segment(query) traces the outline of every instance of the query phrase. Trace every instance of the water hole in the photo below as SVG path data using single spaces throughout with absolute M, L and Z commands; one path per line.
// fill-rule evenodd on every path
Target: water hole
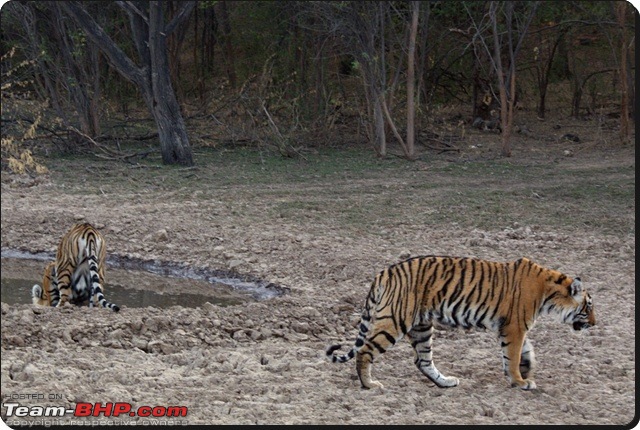
M 122 307 L 138 308 L 150 306 L 162 308 L 177 305 L 185 307 L 197 307 L 207 302 L 221 306 L 235 305 L 268 299 L 286 293 L 286 289 L 271 283 L 227 272 L 191 267 L 177 263 L 141 260 L 118 256 L 108 256 L 105 274 L 105 295 L 108 300 Z M 10 304 L 22 304 L 31 303 L 31 289 L 34 284 L 41 284 L 44 267 L 48 261 L 53 261 L 54 255 L 46 253 L 31 253 L 13 250 L 1 250 L 1 280 L 0 297 L 1 301 Z

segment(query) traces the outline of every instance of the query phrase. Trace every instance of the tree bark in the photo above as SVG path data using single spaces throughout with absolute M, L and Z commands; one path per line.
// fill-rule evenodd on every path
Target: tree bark
M 167 49 L 167 36 L 164 32 L 164 16 L 162 2 L 150 2 L 149 23 L 149 44 L 151 59 L 151 87 L 145 94 L 146 102 L 152 113 L 158 128 L 162 156 L 164 164 L 177 164 L 193 166 L 192 154 L 184 122 L 176 96 L 171 83 Z
M 619 62 L 621 102 L 620 121 L 620 139 L 623 144 L 627 144 L 630 142 L 629 105 L 629 89 L 627 63 L 628 47 L 627 34 L 625 26 L 627 6 L 626 2 L 616 2 L 615 10 L 620 32 L 620 58 Z
M 406 140 L 407 158 L 411 159 L 415 159 L 415 70 L 415 51 L 420 3 L 417 1 L 411 1 L 412 12 L 412 16 L 409 39 L 407 77 L 407 133 Z
M 501 107 L 500 111 L 500 115 L 502 130 L 501 138 L 502 142 L 501 155 L 507 157 L 511 157 L 510 138 L 510 131 L 508 128 L 508 116 L 507 91 L 501 56 L 501 49 L 500 40 L 497 27 L 497 2 L 491 2 L 490 10 L 493 34 L 494 50 L 494 63 L 497 75 L 499 86 L 499 94 Z
M 537 81 L 539 93 L 538 117 L 544 120 L 546 113 L 546 96 L 551 70 L 557 49 L 567 33 L 568 29 L 561 29 L 558 33 L 546 57 L 543 56 L 544 40 L 539 43 L 539 50 L 535 59 L 536 63 Z
M 370 97 L 369 104 L 372 105 L 373 113 L 375 146 L 379 156 L 385 158 L 387 153 L 386 142 L 385 121 L 382 107 L 383 95 L 377 91 L 373 85 L 370 85 L 369 91 Z
M 489 9 L 489 15 L 493 36 L 493 65 L 497 74 L 501 106 L 500 111 L 502 134 L 502 143 L 501 156 L 511 157 L 511 144 L 510 139 L 513 126 L 516 93 L 516 59 L 529 26 L 538 6 L 538 2 L 534 2 L 522 25 L 519 29 L 518 40 L 514 42 L 514 15 L 515 7 L 513 2 L 504 2 L 503 6 L 498 4 L 503 2 L 491 1 Z M 504 6 L 505 25 L 507 36 L 508 60 L 508 71 L 504 70 L 501 53 L 502 49 L 498 27 L 498 11 Z M 515 22 L 519 21 L 516 16 Z
M 236 89 L 237 81 L 234 58 L 234 52 L 231 37 L 231 31 L 230 20 L 228 15 L 227 2 L 223 0 L 215 3 L 214 9 L 216 12 L 216 17 L 219 21 L 223 34 L 223 41 L 225 60 L 225 66 L 227 74 L 231 87 Z
M 171 82 L 168 62 L 167 37 L 182 22 L 188 18 L 196 2 L 183 2 L 181 8 L 169 23 L 165 24 L 163 2 L 151 1 L 149 5 L 149 11 L 140 10 L 134 4 L 127 2 L 118 3 L 129 14 L 132 31 L 141 66 L 137 66 L 115 43 L 86 11 L 82 6 L 75 2 L 63 2 L 62 6 L 65 10 L 84 31 L 89 39 L 101 50 L 115 69 L 126 79 L 134 83 L 140 90 L 146 104 L 156 123 L 158 132 L 163 163 L 190 166 L 194 165 L 192 152 L 180 108 Z

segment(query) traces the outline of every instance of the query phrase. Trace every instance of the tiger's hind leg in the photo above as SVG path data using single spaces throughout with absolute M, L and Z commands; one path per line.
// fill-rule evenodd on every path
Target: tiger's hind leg
M 371 372 L 372 364 L 376 357 L 383 353 L 398 342 L 404 335 L 395 325 L 390 319 L 382 319 L 374 322 L 368 333 L 367 337 L 363 340 L 363 344 L 356 356 L 356 369 L 363 388 L 367 389 L 376 388 L 383 388 L 383 385 L 378 381 L 372 379 Z
M 54 294 L 51 298 L 51 307 L 62 307 L 72 299 L 73 299 L 73 283 L 72 279 L 73 271 L 73 264 L 67 261 L 61 264 L 57 263 L 55 268 L 56 272 Z
M 59 294 L 57 284 L 56 266 L 55 261 L 47 264 L 44 271 L 42 286 L 35 284 L 32 288 L 32 303 L 39 306 L 51 306 L 52 300 L 55 300 L 56 305 L 59 300 Z
M 439 387 L 443 388 L 454 387 L 459 384 L 458 378 L 445 376 L 437 369 L 433 361 L 432 354 L 432 344 L 433 326 L 431 322 L 424 322 L 413 327 L 407 335 L 415 352 L 415 358 L 414 363 L 420 371 Z

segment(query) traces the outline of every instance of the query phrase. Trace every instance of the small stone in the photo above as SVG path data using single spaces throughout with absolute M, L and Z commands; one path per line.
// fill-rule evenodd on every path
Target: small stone
M 140 349 L 144 351 L 146 351 L 148 347 L 148 341 L 144 339 L 137 337 L 133 337 L 132 342 L 133 346 Z
M 203 310 L 208 311 L 208 312 L 213 311 L 217 309 L 217 306 L 209 302 L 205 302 L 202 306 Z
M 234 259 L 228 262 L 228 268 L 232 270 L 237 268 L 245 264 L 244 260 Z
M 166 230 L 167 229 L 159 229 L 155 234 L 155 240 L 159 242 L 164 242 L 168 240 L 168 234 Z

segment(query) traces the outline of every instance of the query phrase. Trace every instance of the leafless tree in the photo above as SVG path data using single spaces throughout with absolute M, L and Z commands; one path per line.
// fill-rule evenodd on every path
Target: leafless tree
M 627 35 L 626 25 L 628 12 L 629 8 L 626 2 L 619 1 L 615 5 L 615 13 L 619 31 L 620 56 L 619 60 L 620 82 L 621 101 L 620 124 L 620 138 L 622 142 L 626 144 L 630 142 L 630 123 L 629 118 L 630 88 L 628 77 L 629 73 L 628 68 L 628 52 L 631 44 Z
M 494 53 L 494 63 L 498 78 L 501 104 L 502 144 L 501 154 L 506 157 L 511 156 L 510 137 L 512 132 L 514 115 L 516 92 L 516 59 L 528 28 L 538 6 L 538 2 L 533 2 L 521 28 L 514 27 L 514 22 L 517 18 L 514 13 L 514 2 L 509 1 L 502 4 L 495 2 L 491 2 L 489 14 L 493 31 Z M 502 5 L 504 9 L 504 13 L 507 38 L 507 63 L 508 71 L 504 71 L 502 56 L 502 49 L 498 27 L 498 12 Z
M 81 132 L 94 137 L 100 133 L 100 101 L 101 87 L 99 65 L 99 53 L 95 45 L 83 43 L 82 38 L 73 37 L 77 28 L 63 16 L 59 2 L 43 2 L 39 4 L 32 2 L 13 2 L 5 9 L 14 21 L 21 24 L 22 30 L 21 34 L 29 57 L 34 59 L 34 64 L 37 71 L 35 80 L 39 87 L 42 99 L 47 99 L 64 125 L 69 126 L 77 120 Z
M 415 100 L 416 96 L 415 87 L 415 60 L 416 40 L 418 29 L 420 1 L 411 1 L 411 19 L 408 51 L 407 72 L 407 132 L 406 149 L 408 158 L 415 158 Z
M 491 67 L 495 71 L 498 84 L 500 104 L 500 117 L 502 132 L 502 142 L 501 155 L 508 157 L 511 156 L 511 144 L 510 140 L 513 126 L 516 96 L 516 61 L 529 27 L 540 2 L 491 1 L 488 5 L 488 10 L 481 23 L 472 22 L 475 29 L 475 38 L 479 40 L 491 59 Z M 522 7 L 522 11 L 516 11 L 516 4 Z M 491 32 L 491 40 L 486 36 L 487 30 Z M 469 15 L 473 21 L 473 15 Z
M 166 2 L 156 1 L 122 1 L 116 2 L 128 15 L 135 48 L 138 55 L 137 62 L 130 59 L 88 12 L 81 2 L 61 2 L 62 7 L 84 31 L 89 39 L 100 49 L 119 74 L 136 85 L 140 91 L 147 106 L 157 125 L 163 163 L 190 166 L 194 164 L 186 128 L 171 80 L 168 55 L 167 38 L 174 31 L 188 18 L 195 5 L 194 1 L 182 2 L 169 22 L 165 18 Z
M 412 38 L 413 42 L 412 64 L 406 66 L 414 68 L 411 91 L 412 105 L 407 107 L 412 110 L 412 119 L 407 119 L 408 126 L 415 123 L 414 99 L 415 95 L 415 51 L 419 14 L 419 3 L 412 4 L 411 20 L 406 27 L 407 38 L 401 36 L 401 43 L 392 43 L 391 37 L 398 37 L 394 29 L 389 28 L 391 20 L 390 15 L 394 6 L 391 2 L 371 1 L 350 1 L 348 2 L 301 2 L 302 14 L 309 18 L 302 24 L 311 29 L 333 37 L 340 42 L 344 53 L 354 58 L 362 80 L 368 115 L 371 120 L 368 124 L 369 135 L 378 154 L 383 157 L 387 154 L 386 126 L 389 128 L 398 141 L 406 158 L 411 159 L 415 156 L 414 143 L 406 143 L 396 125 L 391 112 L 393 96 L 400 74 L 400 69 L 406 60 L 407 41 Z M 389 53 L 397 54 L 397 68 L 389 68 Z M 414 131 L 407 131 L 407 138 L 413 140 Z
M 533 56 L 533 73 L 537 83 L 539 100 L 538 101 L 537 114 L 540 119 L 544 119 L 546 112 L 546 99 L 549 80 L 554 59 L 560 44 L 566 36 L 570 27 L 567 25 L 559 27 L 555 26 L 549 29 L 543 27 L 531 36 L 536 38 Z

